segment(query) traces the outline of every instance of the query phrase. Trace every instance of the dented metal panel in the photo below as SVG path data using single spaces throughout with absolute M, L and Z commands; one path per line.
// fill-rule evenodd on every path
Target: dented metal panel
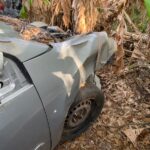
M 98 52 L 101 57 L 101 52 L 106 59 L 99 60 L 99 63 L 102 64 L 106 63 L 113 53 L 115 49 L 109 49 L 104 48 L 104 45 L 108 46 L 109 40 L 105 32 L 97 33 L 99 32 L 86 35 L 76 36 L 64 42 L 52 44 L 54 49 L 40 56 L 26 62 L 24 64 L 29 73 L 42 100 L 47 113 L 48 119 L 50 125 L 53 147 L 58 143 L 59 139 L 60 140 L 63 129 L 63 125 L 65 120 L 65 117 L 71 104 L 72 104 L 79 89 L 81 84 L 86 82 L 87 77 L 92 74 L 94 74 L 97 56 Z

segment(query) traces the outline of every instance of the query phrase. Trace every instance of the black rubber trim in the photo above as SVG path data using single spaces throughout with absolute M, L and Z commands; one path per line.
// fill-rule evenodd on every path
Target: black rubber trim
M 6 57 L 14 61 L 24 75 L 28 82 L 32 84 L 33 84 L 33 82 L 29 74 L 21 61 L 14 56 L 7 53 L 3 53 L 4 57 Z
M 42 55 L 50 51 L 52 49 L 48 48 L 47 50 L 42 53 L 40 53 L 40 54 L 33 57 L 24 61 L 25 62 L 29 61 Z

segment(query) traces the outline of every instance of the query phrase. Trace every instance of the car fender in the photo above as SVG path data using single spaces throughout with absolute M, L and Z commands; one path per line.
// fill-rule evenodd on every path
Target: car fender
M 52 149 L 57 145 L 60 140 L 63 131 L 64 121 L 70 107 L 73 103 L 75 101 L 75 97 L 79 90 L 81 85 L 85 83 L 87 78 L 92 74 L 94 74 L 94 70 L 97 60 L 97 53 L 101 53 L 103 45 L 108 41 L 108 38 L 106 32 L 94 32 L 94 33 L 82 35 L 78 35 L 67 40 L 67 41 L 59 43 L 55 43 L 51 44 L 53 48 L 49 51 L 40 56 L 23 63 L 28 71 L 39 94 L 43 103 L 48 120 L 51 132 L 52 145 Z

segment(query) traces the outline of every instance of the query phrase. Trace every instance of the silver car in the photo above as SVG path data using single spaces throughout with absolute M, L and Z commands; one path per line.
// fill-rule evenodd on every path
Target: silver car
M 94 121 L 101 112 L 104 102 L 104 98 L 101 92 L 101 86 L 98 78 L 95 74 L 95 72 L 105 65 L 114 53 L 116 49 L 115 46 L 115 42 L 109 38 L 105 32 L 96 32 L 89 34 L 75 36 L 63 42 L 57 43 L 51 43 L 51 45 L 42 44 L 34 41 L 26 41 L 21 39 L 18 33 L 14 31 L 13 27 L 2 22 L 0 22 L 0 150 L 47 150 L 54 149 L 59 142 L 63 142 L 70 139 L 73 139 L 88 128 L 92 121 Z

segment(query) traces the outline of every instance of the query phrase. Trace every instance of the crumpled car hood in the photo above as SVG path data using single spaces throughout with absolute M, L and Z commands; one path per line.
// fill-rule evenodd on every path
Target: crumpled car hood
M 88 34 L 78 35 L 74 36 L 67 40 L 63 42 L 57 43 L 52 43 L 53 47 L 53 49 L 59 53 L 59 57 L 62 59 L 64 59 L 68 57 L 72 57 L 78 66 L 78 68 L 84 64 L 87 59 L 93 55 L 97 54 L 97 58 L 95 61 L 96 63 L 95 70 L 99 70 L 103 65 L 105 65 L 110 58 L 117 50 L 116 42 L 111 38 L 109 38 L 106 32 L 95 32 Z
M 116 45 L 114 41 L 109 38 L 108 37 L 106 32 L 94 32 L 90 34 L 78 35 L 74 36 L 67 40 L 63 42 L 57 43 L 50 43 L 53 47 L 52 52 L 53 50 L 58 52 L 62 58 L 69 57 L 73 57 L 76 61 L 78 67 L 82 66 L 82 65 L 87 58 L 95 54 L 96 53 L 98 53 L 96 66 L 97 70 L 99 69 L 101 65 L 105 64 L 112 55 L 116 50 L 115 45 Z M 7 25 L 6 23 L 0 22 L 0 51 L 10 54 L 18 58 L 20 61 L 24 62 L 43 54 L 48 51 L 50 49 L 48 45 L 33 41 L 30 41 L 22 40 L 19 35 L 18 32 L 15 31 L 11 25 Z

